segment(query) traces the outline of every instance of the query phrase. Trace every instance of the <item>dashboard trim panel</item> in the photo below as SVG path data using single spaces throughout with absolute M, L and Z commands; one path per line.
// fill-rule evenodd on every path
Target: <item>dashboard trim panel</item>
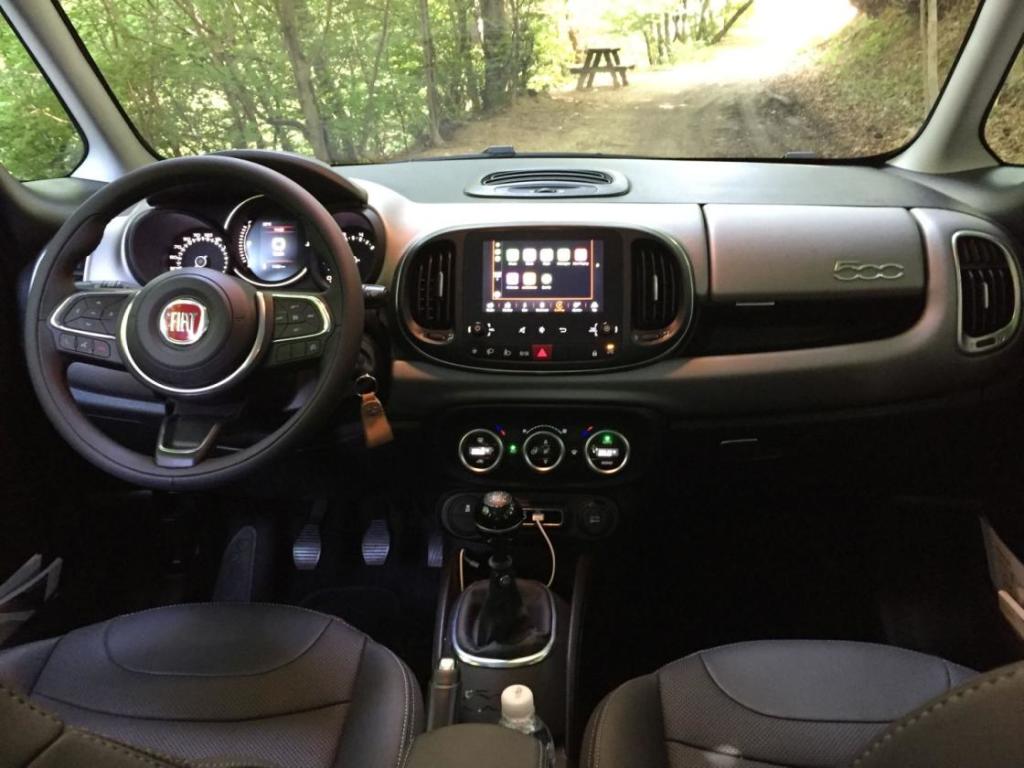
M 399 259 L 394 278 L 393 301 L 391 307 L 397 319 L 403 339 L 420 355 L 442 366 L 491 374 L 519 374 L 533 376 L 596 374 L 633 369 L 645 366 L 669 356 L 690 336 L 696 311 L 697 291 L 693 262 L 686 248 L 671 234 L 641 224 L 621 223 L 614 220 L 597 222 L 574 219 L 556 222 L 531 219 L 512 223 L 500 220 L 449 226 L 428 232 L 406 243 Z M 675 339 L 661 351 L 640 362 L 594 367 L 546 369 L 505 369 L 471 365 L 463 362 L 451 361 L 432 354 L 426 349 L 427 343 L 411 334 L 408 325 L 411 319 L 403 301 L 404 294 L 403 285 L 408 265 L 417 251 L 432 240 L 458 233 L 476 233 L 494 231 L 505 233 L 515 230 L 531 231 L 542 230 L 596 229 L 614 230 L 619 234 L 639 234 L 657 241 L 669 249 L 678 262 L 685 281 L 688 297 Z M 627 264 L 623 246 L 623 267 Z

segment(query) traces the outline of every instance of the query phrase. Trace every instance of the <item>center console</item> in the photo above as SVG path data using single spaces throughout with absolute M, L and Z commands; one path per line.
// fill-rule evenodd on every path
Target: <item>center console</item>
M 693 277 L 687 255 L 677 243 L 639 231 L 588 227 L 530 227 L 499 230 L 484 228 L 448 232 L 419 246 L 403 260 L 399 276 L 398 311 L 410 341 L 425 355 L 449 364 L 495 371 L 587 371 L 631 366 L 651 361 L 673 349 L 688 328 L 693 312 Z

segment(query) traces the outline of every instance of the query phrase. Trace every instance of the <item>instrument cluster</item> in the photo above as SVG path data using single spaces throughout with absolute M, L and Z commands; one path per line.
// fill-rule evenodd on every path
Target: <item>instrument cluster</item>
M 300 284 L 324 287 L 334 280 L 333 270 L 328 259 L 317 253 L 306 236 L 303 223 L 272 200 L 260 195 L 238 202 L 218 224 L 217 216 L 166 207 L 148 208 L 133 218 L 125 229 L 122 249 L 125 265 L 142 285 L 164 272 L 188 268 L 211 269 L 235 275 L 261 288 L 276 288 Z M 344 210 L 331 214 L 348 240 L 364 283 L 373 281 L 379 273 L 384 253 L 382 224 L 371 210 Z

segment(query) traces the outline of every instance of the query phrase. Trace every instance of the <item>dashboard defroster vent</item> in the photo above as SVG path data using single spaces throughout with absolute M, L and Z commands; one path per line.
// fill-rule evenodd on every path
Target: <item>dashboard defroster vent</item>
M 424 329 L 435 331 L 452 331 L 454 322 L 455 292 L 454 278 L 455 274 L 455 247 L 450 241 L 437 241 L 426 245 L 412 256 L 407 282 L 409 293 L 408 300 L 409 311 L 414 321 Z
M 632 248 L 632 316 L 634 329 L 648 332 L 663 331 L 672 326 L 680 312 L 681 278 L 677 261 L 671 252 L 663 245 L 653 240 L 643 239 L 634 242 Z
M 954 237 L 954 251 L 957 264 L 960 301 L 959 342 L 962 349 L 974 353 L 989 351 L 1006 343 L 1015 331 L 1020 319 L 1020 283 L 1016 263 L 1004 245 L 987 235 L 973 232 L 959 232 Z
M 594 169 L 537 168 L 497 171 L 486 174 L 478 182 L 467 187 L 466 194 L 477 197 L 552 198 L 605 197 L 625 194 L 629 189 L 629 183 L 623 174 L 612 171 Z

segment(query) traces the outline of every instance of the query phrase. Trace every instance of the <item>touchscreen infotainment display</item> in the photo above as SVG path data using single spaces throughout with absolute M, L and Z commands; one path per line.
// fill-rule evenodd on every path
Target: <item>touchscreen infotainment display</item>
M 483 240 L 484 313 L 600 313 L 603 309 L 603 267 L 604 243 L 600 238 L 575 239 Z

